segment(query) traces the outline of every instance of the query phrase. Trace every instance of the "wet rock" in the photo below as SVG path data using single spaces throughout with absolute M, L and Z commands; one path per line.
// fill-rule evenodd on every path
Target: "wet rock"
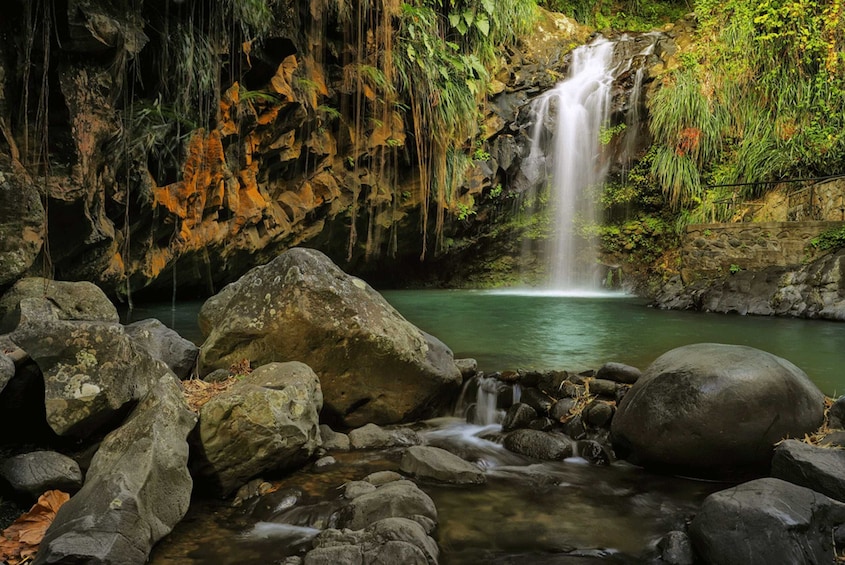
M 223 382 L 227 380 L 232 376 L 231 372 L 227 369 L 218 369 L 213 371 L 204 377 L 203 381 L 211 383 L 216 383 Z
M 305 462 L 321 444 L 317 418 L 323 402 L 319 379 L 307 365 L 297 362 L 265 364 L 244 377 L 230 389 L 214 397 L 202 407 L 196 433 L 192 438 L 199 454 L 195 466 L 195 472 L 204 477 L 222 494 L 228 494 L 248 479 L 266 471 L 292 468 Z
M 537 413 L 535 409 L 524 403 L 520 402 L 513 405 L 508 409 L 503 421 L 502 426 L 503 431 L 509 431 L 525 427 L 529 424 L 528 423 L 537 417 Z
M 554 397 L 560 396 L 563 384 L 567 379 L 569 375 L 566 371 L 550 371 L 543 373 L 537 385 L 540 390 Z
M 436 543 L 417 522 L 404 518 L 388 518 L 378 521 L 363 530 L 357 531 L 324 530 L 313 541 L 315 549 L 305 555 L 305 563 L 329 563 L 333 565 L 338 561 L 322 561 L 331 558 L 341 559 L 352 558 L 351 562 L 387 565 L 399 564 L 428 565 L 437 565 L 439 556 L 439 550 Z M 331 552 L 336 548 L 342 548 L 337 552 Z M 359 548 L 360 554 L 351 548 Z
M 615 398 L 617 390 L 619 387 L 617 383 L 613 381 L 597 378 L 589 380 L 589 389 L 590 393 L 599 396 L 610 398 Z
M 813 446 L 797 440 L 787 440 L 778 445 L 775 450 L 772 462 L 771 476 L 784 480 L 797 485 L 806 487 L 841 502 L 845 502 L 845 451 Z
M 554 421 L 547 417 L 532 419 L 526 426 L 528 429 L 545 431 L 549 430 L 553 428 L 555 423 Z
M 34 499 L 48 490 L 56 489 L 72 493 L 77 491 L 82 487 L 83 479 L 79 466 L 75 460 L 61 454 L 50 451 L 36 451 L 11 457 L 0 464 L 0 477 L 6 480 L 14 490 L 25 493 Z
M 272 484 L 265 481 L 261 478 L 255 478 L 239 488 L 238 489 L 235 495 L 232 503 L 232 507 L 241 507 L 245 501 L 267 494 L 273 491 L 273 487 Z
M 615 451 L 633 462 L 675 469 L 694 474 L 723 476 L 727 472 L 746 472 L 769 467 L 774 443 L 787 436 L 800 436 L 816 430 L 823 418 L 824 396 L 801 370 L 786 360 L 750 347 L 715 344 L 696 344 L 675 349 L 657 358 L 621 402 L 611 426 Z
M 594 426 L 601 427 L 605 426 L 610 423 L 614 413 L 612 406 L 605 402 L 597 401 L 593 401 L 584 409 L 584 418 L 587 424 Z
M 481 484 L 486 483 L 486 476 L 478 467 L 443 449 L 430 446 L 412 446 L 404 453 L 400 463 L 400 470 L 414 477 L 433 480 L 445 483 L 456 484 Z
M 153 358 L 163 361 L 179 379 L 184 379 L 189 377 L 194 366 L 200 349 L 194 344 L 163 324 L 158 319 L 147 319 L 130 324 L 125 327 L 126 334 L 137 343 L 146 349 Z
M 640 377 L 642 373 L 638 368 L 624 364 L 615 362 L 607 362 L 596 372 L 596 378 L 614 381 L 619 383 L 628 384 L 634 384 Z
M 82 489 L 61 507 L 42 542 L 35 561 L 39 565 L 50 563 L 145 563 L 154 544 L 171 531 L 173 527 L 186 513 L 191 498 L 192 481 L 187 469 L 188 449 L 186 438 L 196 421 L 195 415 L 188 410 L 175 376 L 168 374 L 157 381 L 120 428 L 107 435 L 93 459 Z
M 769 565 L 773 563 L 810 564 L 832 563 L 834 559 L 833 532 L 836 526 L 845 523 L 845 505 L 813 491 L 775 478 L 763 478 L 709 495 L 690 525 L 690 536 L 699 559 L 711 565 L 724 565 L 741 563 L 751 565 Z
M 314 468 L 318 470 L 326 468 L 336 464 L 337 462 L 335 458 L 331 456 L 325 456 L 318 459 L 314 462 Z
M 199 363 L 201 375 L 246 358 L 255 364 L 294 358 L 307 363 L 319 376 L 325 392 L 326 407 L 351 427 L 369 423 L 384 424 L 410 420 L 433 413 L 463 382 L 451 352 L 443 343 L 409 323 L 373 289 L 359 279 L 346 275 L 323 254 L 314 250 L 295 248 L 283 253 L 266 265 L 254 269 L 207 301 L 200 312 L 200 326 L 207 338 L 201 349 Z
M 551 407 L 553 401 L 550 397 L 536 388 L 525 388 L 522 392 L 520 399 L 521 403 L 526 404 L 535 410 L 538 415 L 547 415 Z
M 466 358 L 462 359 L 455 359 L 455 364 L 461 374 L 463 380 L 465 381 L 477 375 L 478 369 L 477 360 L 470 358 Z
M 563 429 L 564 433 L 573 439 L 578 440 L 583 439 L 586 435 L 586 428 L 584 424 L 582 415 L 578 414 L 564 424 Z
M 512 432 L 505 437 L 504 446 L 510 451 L 538 459 L 547 460 L 562 460 L 573 455 L 573 443 L 560 434 L 525 429 Z
M 577 455 L 589 462 L 596 465 L 609 465 L 613 459 L 607 448 L 597 441 L 593 440 L 579 440 L 576 445 Z
M 552 407 L 550 411 L 550 416 L 552 420 L 559 422 L 569 417 L 570 416 L 570 412 L 577 404 L 575 400 L 571 398 L 565 398 L 556 402 Z
M 693 565 L 694 561 L 694 555 L 691 542 L 688 535 L 684 532 L 680 531 L 672 531 L 665 535 L 658 543 L 658 548 L 662 561 L 668 565 Z
M 350 448 L 350 440 L 348 435 L 332 430 L 328 425 L 322 424 L 319 426 L 323 449 L 330 451 L 348 451 Z
M 845 431 L 840 430 L 834 431 L 828 434 L 820 441 L 819 445 L 823 447 L 845 447 Z
M 20 305 L 22 300 L 30 298 L 47 300 L 59 320 L 94 321 L 119 323 L 119 316 L 115 307 L 100 288 L 89 282 L 78 282 L 56 281 L 35 277 L 20 279 L 0 299 L 0 333 L 14 331 L 20 320 Z
M 418 435 L 414 430 L 407 428 L 386 429 L 374 424 L 368 424 L 362 427 L 350 431 L 348 435 L 352 449 L 371 449 L 415 445 L 420 443 L 420 439 Z
M 62 320 L 50 301 L 43 298 L 25 298 L 20 302 L 21 322 L 11 336 L 14 342 L 30 354 L 43 373 L 45 390 L 46 419 L 51 428 L 58 434 L 64 436 L 85 437 L 121 417 L 132 404 L 144 396 L 153 382 L 171 373 L 164 364 L 152 358 L 146 350 L 136 344 L 128 337 L 120 324 L 98 321 L 82 321 Z
M 356 497 L 343 512 L 340 521 L 341 526 L 354 530 L 360 530 L 380 520 L 393 517 L 407 518 L 417 521 L 416 516 L 421 516 L 436 523 L 437 518 L 437 510 L 431 498 L 416 486 L 413 482 L 406 480 L 400 480 L 387 483 L 379 487 L 373 492 Z
M 306 554 L 304 561 L 305 565 L 363 565 L 363 551 L 360 546 L 349 544 L 336 546 L 315 548 Z
M 564 397 L 573 398 L 580 398 L 586 394 L 586 388 L 582 385 L 568 381 L 564 382 L 561 388 L 561 393 Z

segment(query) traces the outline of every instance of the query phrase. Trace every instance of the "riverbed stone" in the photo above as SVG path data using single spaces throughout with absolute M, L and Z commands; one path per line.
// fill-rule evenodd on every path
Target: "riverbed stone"
M 845 451 L 836 449 L 818 447 L 796 440 L 786 440 L 776 447 L 773 457 L 771 475 L 800 486 L 804 486 L 841 502 L 845 502 Z
M 478 364 L 476 360 L 471 358 L 463 358 L 461 359 L 455 359 L 455 364 L 461 374 L 463 380 L 465 381 L 477 375 L 478 371 Z
M 400 463 L 400 471 L 417 478 L 427 479 L 450 484 L 481 484 L 486 483 L 486 477 L 481 469 L 475 465 L 441 448 L 430 446 L 412 446 L 405 451 Z
M 392 482 L 402 480 L 405 478 L 395 471 L 384 470 L 386 471 L 377 471 L 366 476 L 363 480 L 376 486 L 380 486 Z
M 550 417 L 555 421 L 560 422 L 571 417 L 571 410 L 576 406 L 577 402 L 571 398 L 564 398 L 557 401 L 552 407 L 550 411 Z
M 523 389 L 520 398 L 520 402 L 529 406 L 535 410 L 538 415 L 547 415 L 554 400 L 537 388 L 532 387 Z
M 406 564 L 411 565 L 437 565 L 439 556 L 439 547 L 420 524 L 407 518 L 395 517 L 376 521 L 365 529 L 356 531 L 331 529 L 324 530 L 313 540 L 314 550 L 305 555 L 305 563 L 325 563 L 333 565 L 338 561 L 324 561 L 333 558 L 342 560 L 350 558 L 353 562 L 384 565 Z M 360 561 L 355 561 L 360 556 Z
M 60 508 L 40 545 L 35 564 L 62 563 L 105 563 L 140 564 L 145 563 L 154 544 L 171 531 L 174 525 L 184 517 L 191 499 L 192 480 L 187 467 L 189 451 L 186 437 L 196 422 L 196 416 L 187 408 L 177 379 L 170 373 L 159 379 L 135 408 L 122 426 L 105 437 L 92 461 L 83 488 Z
M 199 349 L 194 343 L 182 337 L 175 331 L 169 328 L 157 319 L 146 319 L 125 326 L 126 333 L 134 341 L 146 349 L 153 358 L 163 361 L 179 379 L 184 379 L 189 377 L 196 363 Z
M 664 354 L 651 364 L 620 404 L 611 424 L 615 451 L 631 461 L 642 465 L 666 468 L 699 475 L 727 477 L 736 473 L 758 472 L 770 466 L 774 443 L 787 436 L 800 437 L 817 429 L 823 420 L 824 396 L 802 370 L 786 360 L 760 350 L 743 346 L 704 343 L 681 347 Z
M 619 386 L 615 381 L 598 378 L 594 378 L 589 381 L 589 390 L 591 394 L 609 398 L 615 398 Z
M 638 368 L 618 362 L 607 362 L 596 372 L 596 378 L 614 381 L 618 383 L 629 384 L 633 384 L 641 377 L 642 373 Z
M 0 393 L 4 389 L 6 385 L 15 375 L 15 370 L 16 370 L 14 362 L 10 357 L 0 352 Z
M 322 424 L 319 426 L 323 449 L 330 451 L 348 451 L 350 448 L 350 440 L 348 435 L 343 433 L 332 430 L 328 425 Z
M 363 281 L 345 274 L 324 255 L 316 250 L 295 248 L 281 254 L 268 264 L 254 269 L 207 301 L 200 312 L 200 326 L 207 338 L 201 349 L 199 361 L 200 375 L 248 358 L 253 365 L 276 361 L 297 360 L 307 363 L 319 376 L 324 390 L 326 409 L 350 427 L 367 423 L 386 424 L 413 420 L 432 414 L 455 393 L 463 380 L 451 352 L 442 342 L 418 329 L 402 317 L 384 298 Z
M 658 543 L 658 548 L 662 562 L 668 565 L 694 565 L 694 554 L 691 541 L 686 533 L 682 531 L 671 531 L 664 536 Z
M 581 414 L 577 414 L 564 424 L 563 425 L 563 432 L 574 440 L 579 440 L 586 437 L 587 431 Z
M 360 530 L 382 519 L 394 517 L 408 518 L 420 522 L 424 529 L 428 523 L 436 523 L 437 517 L 437 511 L 432 499 L 411 481 L 407 480 L 399 480 L 390 482 L 380 486 L 373 492 L 356 497 L 342 512 L 340 519 L 340 525 L 353 530 Z M 426 518 L 426 522 L 415 519 L 419 516 Z M 425 532 L 430 534 L 430 529 Z
M 533 420 L 537 417 L 537 413 L 535 409 L 525 403 L 519 402 L 509 406 L 502 423 L 502 427 L 503 431 L 509 431 L 525 427 Z
M 7 459 L 0 463 L 0 477 L 6 480 L 13 489 L 19 492 L 25 493 L 34 499 L 48 490 L 56 489 L 73 493 L 81 488 L 83 481 L 83 477 L 77 462 L 69 457 L 53 451 L 36 451 L 14 456 Z
M 584 418 L 587 424 L 594 426 L 601 427 L 605 426 L 612 420 L 614 413 L 613 408 L 609 403 L 598 401 L 593 401 L 584 408 Z
M 811 564 L 834 563 L 833 530 L 845 522 L 845 505 L 809 489 L 774 478 L 763 478 L 712 494 L 706 498 L 690 525 L 690 534 L 697 556 L 702 562 L 714 565 L 731 565 L 739 563 L 751 565 L 769 565 L 773 563 Z
M 344 497 L 351 500 L 362 495 L 376 491 L 376 486 L 366 481 L 350 481 L 344 485 Z
M 592 464 L 599 465 L 606 465 L 610 464 L 613 458 L 609 449 L 604 446 L 600 441 L 589 439 L 579 440 L 576 445 L 576 449 L 577 455 Z
M 511 432 L 505 437 L 504 446 L 510 451 L 538 459 L 545 460 L 562 460 L 573 455 L 573 445 L 571 441 L 561 434 L 535 430 L 523 429 Z
M 233 491 L 250 478 L 268 471 L 289 469 L 304 463 L 321 444 L 319 429 L 319 412 L 322 406 L 322 393 L 317 375 L 305 364 L 297 362 L 265 364 L 244 377 L 230 389 L 214 397 L 202 407 L 196 433 L 191 437 L 198 455 L 194 465 L 195 472 L 206 479 L 214 489 L 225 495 Z
M 84 281 L 77 282 L 57 281 L 36 277 L 31 277 L 18 280 L 0 299 L 0 333 L 13 331 L 20 320 L 20 302 L 28 298 L 44 299 L 49 301 L 59 320 L 96 321 L 116 323 L 120 320 L 116 308 L 101 289 L 92 283 Z
M 841 396 L 832 404 L 828 412 L 829 422 L 831 428 L 841 429 L 845 428 L 845 396 Z
M 402 428 L 386 429 L 374 424 L 369 424 L 353 430 L 348 433 L 351 449 L 371 449 L 414 445 L 420 443 L 419 435 L 413 430 L 409 428 Z
M 164 375 L 173 374 L 163 363 L 152 358 L 146 350 L 133 342 L 126 334 L 121 324 L 103 321 L 84 321 L 60 319 L 59 314 L 51 301 L 44 298 L 24 298 L 20 303 L 20 323 L 11 336 L 12 340 L 29 354 L 43 373 L 45 391 L 46 419 L 51 428 L 59 435 L 84 438 L 119 419 L 136 402 L 146 394 L 151 384 Z
M 550 430 L 554 427 L 555 423 L 551 418 L 545 417 L 540 417 L 532 420 L 527 424 L 526 428 L 528 429 L 545 431 Z

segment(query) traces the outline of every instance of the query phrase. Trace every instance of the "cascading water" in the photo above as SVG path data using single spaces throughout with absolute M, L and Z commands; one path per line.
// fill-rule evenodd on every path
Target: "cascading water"
M 554 232 L 546 251 L 549 266 L 548 287 L 553 290 L 574 292 L 598 289 L 599 278 L 595 265 L 596 250 L 576 232 L 579 225 L 595 223 L 597 219 L 595 203 L 609 168 L 610 160 L 606 155 L 601 133 L 609 124 L 613 82 L 620 73 L 631 68 L 631 60 L 616 62 L 613 55 L 617 44 L 601 37 L 588 45 L 577 48 L 572 53 L 569 77 L 554 88 L 535 99 L 531 106 L 534 125 L 531 131 L 531 148 L 527 161 L 533 170 L 535 183 L 549 182 Z M 642 87 L 642 74 L 634 89 L 631 102 L 639 106 L 639 91 Z

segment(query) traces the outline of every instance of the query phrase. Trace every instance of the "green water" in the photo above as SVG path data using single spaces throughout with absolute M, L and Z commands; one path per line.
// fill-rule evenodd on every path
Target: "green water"
M 523 368 L 564 369 L 574 371 L 595 368 L 608 361 L 622 362 L 643 368 L 667 350 L 692 343 L 711 342 L 752 346 L 780 356 L 800 366 L 827 395 L 845 394 L 845 324 L 838 322 L 656 310 L 648 307 L 645 300 L 623 295 L 582 297 L 498 291 L 389 291 L 382 294 L 411 322 L 445 342 L 458 357 L 472 357 L 478 360 L 480 369 L 487 371 Z

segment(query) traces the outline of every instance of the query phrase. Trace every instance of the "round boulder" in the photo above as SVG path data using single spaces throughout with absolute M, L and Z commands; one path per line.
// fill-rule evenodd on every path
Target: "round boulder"
M 723 476 L 767 468 L 771 460 L 774 443 L 787 436 L 800 437 L 817 429 L 823 420 L 824 396 L 802 370 L 788 361 L 766 352 L 743 346 L 704 343 L 681 347 L 670 351 L 655 360 L 622 400 L 611 426 L 614 447 L 618 453 L 635 463 L 704 476 Z

